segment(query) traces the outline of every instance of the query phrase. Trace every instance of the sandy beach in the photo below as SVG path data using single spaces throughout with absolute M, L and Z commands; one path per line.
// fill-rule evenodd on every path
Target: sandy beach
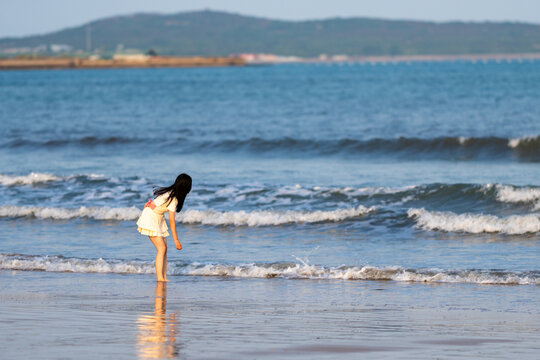
M 178 276 L 166 285 L 156 285 L 153 275 L 90 274 L 1 271 L 0 278 L 2 288 L 0 314 L 0 349 L 5 358 L 61 359 L 87 359 L 104 358 L 127 359 L 177 358 L 192 359 L 302 359 L 354 359 L 360 356 L 370 358 L 507 358 L 510 353 L 519 353 L 520 359 L 534 359 L 538 353 L 538 336 L 540 320 L 538 299 L 529 298 L 537 291 L 536 287 L 521 287 L 517 295 L 513 286 L 484 286 L 461 284 L 446 284 L 436 285 L 371 281 L 366 282 L 248 279 Z M 460 300 L 448 296 L 457 291 L 463 294 Z

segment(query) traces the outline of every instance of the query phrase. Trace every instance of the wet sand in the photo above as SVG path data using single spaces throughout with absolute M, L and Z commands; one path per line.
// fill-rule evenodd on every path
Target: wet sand
M 173 276 L 168 284 L 156 284 L 152 275 L 89 274 L 1 271 L 0 348 L 3 358 L 64 359 L 134 359 L 176 358 L 193 359 L 294 359 L 417 358 L 506 358 L 519 354 L 520 359 L 537 358 L 540 345 L 539 287 L 535 286 L 494 286 L 490 285 L 401 283 L 390 281 L 333 281 L 266 279 L 246 279 L 190 276 Z

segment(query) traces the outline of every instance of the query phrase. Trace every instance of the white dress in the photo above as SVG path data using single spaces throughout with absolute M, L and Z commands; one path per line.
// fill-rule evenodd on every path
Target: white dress
M 160 236 L 165 237 L 169 236 L 168 228 L 163 214 L 168 211 L 176 211 L 177 199 L 173 198 L 169 203 L 169 193 L 166 193 L 155 198 L 153 201 L 156 206 L 153 210 L 149 207 L 144 208 L 137 222 L 138 230 L 141 234 L 151 236 Z

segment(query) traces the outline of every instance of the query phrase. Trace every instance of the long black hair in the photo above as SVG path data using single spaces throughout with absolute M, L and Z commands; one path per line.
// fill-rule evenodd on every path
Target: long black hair
M 192 184 L 192 180 L 190 176 L 184 173 L 183 173 L 178 176 L 173 184 L 167 187 L 159 187 L 155 188 L 153 192 L 154 196 L 158 196 L 164 194 L 169 193 L 168 203 L 169 205 L 173 198 L 176 198 L 178 202 L 176 208 L 176 212 L 181 212 L 185 198 L 191 190 Z

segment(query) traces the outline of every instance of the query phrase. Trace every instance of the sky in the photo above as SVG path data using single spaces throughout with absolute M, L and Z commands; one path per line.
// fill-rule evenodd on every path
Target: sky
M 374 17 L 378 18 L 440 21 L 518 21 L 540 24 L 540 0 L 284 0 L 127 0 L 0 0 L 0 37 L 41 34 L 83 24 L 87 22 L 105 17 L 143 12 L 166 13 L 207 9 L 218 10 L 279 19 L 292 20 L 318 19 L 332 17 Z

